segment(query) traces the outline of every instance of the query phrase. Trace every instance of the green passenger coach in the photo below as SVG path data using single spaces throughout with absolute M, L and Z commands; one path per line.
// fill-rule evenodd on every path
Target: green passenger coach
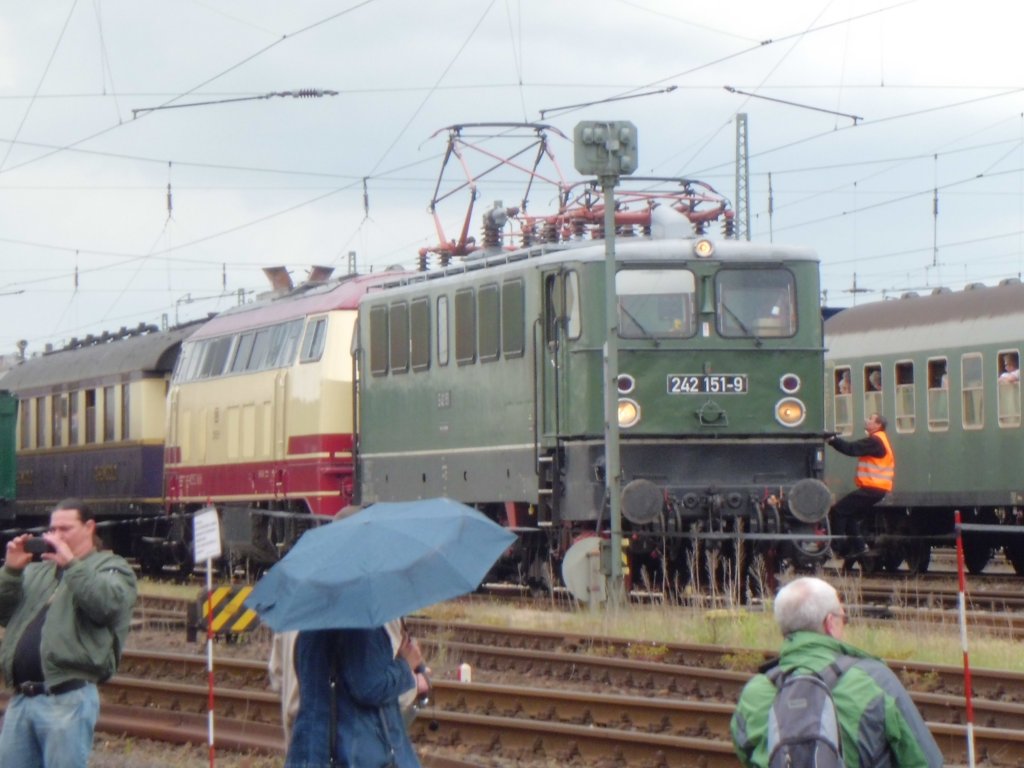
M 750 549 L 809 564 L 829 555 L 823 539 L 829 496 L 823 484 L 823 346 L 816 256 L 804 249 L 698 237 L 681 214 L 667 207 L 654 209 L 650 236 L 618 237 L 615 248 L 622 511 L 632 573 L 646 567 L 656 580 L 684 575 L 696 547 L 731 547 L 737 533 L 774 534 L 751 540 Z M 447 496 L 473 505 L 520 533 L 520 545 L 505 565 L 530 581 L 547 581 L 550 567 L 579 538 L 605 534 L 608 528 L 604 449 L 605 243 L 596 239 L 471 254 L 455 267 L 404 275 L 367 293 L 360 303 L 357 339 L 360 503 Z
M 888 434 L 897 460 L 894 491 L 880 504 L 873 523 L 880 567 L 896 570 L 905 560 L 913 571 L 923 572 L 928 567 L 932 545 L 953 543 L 954 511 L 960 510 L 964 523 L 1016 526 L 1016 530 L 998 536 L 988 532 L 967 532 L 964 538 L 966 567 L 979 574 L 998 550 L 1002 548 L 1018 574 L 1024 572 L 1024 528 L 1020 528 L 1024 499 L 1024 435 L 1021 424 L 1021 396 L 1018 369 L 1024 331 L 1024 287 L 1014 278 L 995 286 L 973 284 L 958 292 L 938 289 L 929 295 L 908 294 L 899 299 L 868 304 L 841 311 L 826 321 L 828 426 L 843 435 L 863 436 L 863 419 L 875 411 L 888 418 Z M 840 494 L 853 482 L 853 460 L 829 451 L 826 482 Z

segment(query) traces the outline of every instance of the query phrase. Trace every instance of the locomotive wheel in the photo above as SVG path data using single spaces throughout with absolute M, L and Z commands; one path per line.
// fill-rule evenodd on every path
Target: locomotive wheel
M 911 542 L 906 545 L 906 560 L 909 571 L 913 574 L 923 574 L 927 572 L 930 564 L 931 548 L 929 542 Z
M 991 548 L 985 538 L 965 537 L 963 542 L 964 558 L 965 567 L 973 575 L 981 574 L 991 559 Z

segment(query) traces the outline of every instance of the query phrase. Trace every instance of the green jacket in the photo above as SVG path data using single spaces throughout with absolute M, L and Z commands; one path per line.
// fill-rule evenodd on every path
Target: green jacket
M 859 659 L 838 681 L 832 690 L 842 735 L 842 748 L 846 768 L 935 768 L 943 765 L 943 756 L 923 719 L 895 674 L 881 661 L 856 648 L 819 633 L 800 631 L 787 636 L 781 650 L 779 664 L 787 672 L 797 668 L 819 673 L 840 655 L 854 656 Z M 769 714 L 777 689 L 765 674 L 758 674 L 744 687 L 731 723 L 732 740 L 741 763 L 746 768 L 764 768 L 768 765 L 767 732 Z
M 56 564 L 49 562 L 31 563 L 21 572 L 0 568 L 0 624 L 6 628 L 0 652 L 0 667 L 8 684 L 13 684 L 13 663 L 15 650 L 27 626 L 49 600 L 50 606 L 41 633 L 41 658 L 45 682 L 51 686 L 75 679 L 102 682 L 112 676 L 117 668 L 128 632 L 137 593 L 135 573 L 124 559 L 109 552 L 94 551 L 84 557 L 71 562 L 60 581 L 56 580 Z

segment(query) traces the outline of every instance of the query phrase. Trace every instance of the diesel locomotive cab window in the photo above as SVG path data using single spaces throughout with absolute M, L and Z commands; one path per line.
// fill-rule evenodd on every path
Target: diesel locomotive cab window
M 619 332 L 620 338 L 682 338 L 692 336 L 695 331 L 695 277 L 689 270 L 647 269 L 643 270 L 621 270 L 616 275 L 616 289 L 618 296 Z
M 320 360 L 323 354 L 326 339 L 327 317 L 310 318 L 307 326 L 300 357 L 300 363 L 316 362 Z
M 719 334 L 726 337 L 745 337 L 760 338 L 793 336 L 797 329 L 795 279 L 791 272 L 780 268 L 760 269 L 721 269 L 716 276 L 717 325 Z

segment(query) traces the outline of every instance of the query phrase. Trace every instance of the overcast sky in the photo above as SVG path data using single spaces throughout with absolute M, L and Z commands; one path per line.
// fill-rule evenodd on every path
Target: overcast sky
M 427 211 L 445 144 L 438 130 L 456 123 L 542 120 L 570 136 L 580 120 L 630 120 L 639 132 L 639 174 L 697 178 L 735 197 L 735 115 L 748 115 L 751 239 L 812 246 L 820 256 L 827 303 L 842 306 L 915 290 L 1019 276 L 1024 266 L 1024 75 L 1016 5 L 1003 0 L 827 1 L 700 3 L 685 0 L 234 0 L 49 0 L 6 3 L 0 27 L 0 353 L 8 355 L 23 338 L 33 352 L 46 344 L 144 322 L 183 321 L 225 308 L 267 287 L 261 268 L 284 264 L 299 283 L 313 264 L 345 269 L 352 250 L 362 271 L 415 264 L 417 251 L 438 238 Z M 440 208 L 445 235 L 455 237 L 466 207 L 461 195 Z M 575 180 L 572 145 L 556 137 L 553 147 L 565 176 Z M 323 98 L 255 97 L 308 87 L 339 92 Z M 509 191 L 480 184 L 481 205 L 508 196 Z M 567 111 L 558 107 L 646 93 L 651 94 Z M 549 200 L 546 190 L 531 196 L 534 214 Z

